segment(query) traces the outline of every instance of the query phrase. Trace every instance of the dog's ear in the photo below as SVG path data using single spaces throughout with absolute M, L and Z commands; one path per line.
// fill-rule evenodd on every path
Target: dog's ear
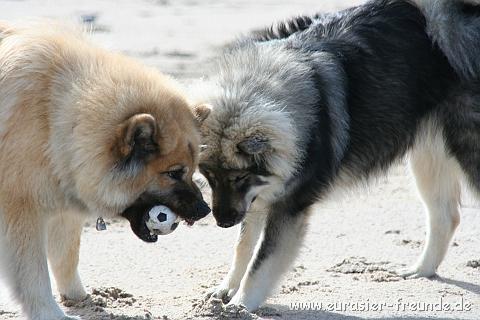
M 200 105 L 196 105 L 193 109 L 193 112 L 196 120 L 200 126 L 206 118 L 207 119 L 211 112 L 212 108 L 212 106 L 208 104 L 198 104 Z
M 156 141 L 157 131 L 157 124 L 155 118 L 149 114 L 135 114 L 121 124 L 117 133 L 117 146 L 121 156 L 124 160 L 147 161 L 153 157 L 159 150 L 159 147 Z
M 270 144 L 267 138 L 264 137 L 259 135 L 254 135 L 247 138 L 241 142 L 237 144 L 237 148 L 244 153 L 250 155 L 258 155 L 262 154 L 268 150 L 270 149 Z

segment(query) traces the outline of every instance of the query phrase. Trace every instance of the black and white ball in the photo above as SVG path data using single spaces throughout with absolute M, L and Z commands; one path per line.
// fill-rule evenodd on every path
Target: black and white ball
M 146 223 L 147 227 L 152 234 L 159 235 L 165 235 L 170 233 L 174 231 L 178 227 L 179 221 L 179 217 L 172 211 L 167 207 L 162 205 L 158 205 L 151 208 L 149 212 L 149 219 Z

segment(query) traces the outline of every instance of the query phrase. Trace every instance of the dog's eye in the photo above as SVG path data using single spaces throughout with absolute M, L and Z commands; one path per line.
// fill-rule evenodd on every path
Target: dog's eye
M 171 179 L 178 180 L 182 180 L 184 173 L 184 169 L 177 169 L 179 170 L 175 170 L 169 171 L 166 173 Z

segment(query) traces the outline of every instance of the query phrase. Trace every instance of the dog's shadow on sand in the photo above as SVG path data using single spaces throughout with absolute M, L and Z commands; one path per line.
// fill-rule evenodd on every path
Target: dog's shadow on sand
M 478 285 L 471 283 L 453 279 L 441 277 L 437 276 L 431 280 L 441 282 L 446 284 L 453 285 L 477 295 L 480 295 L 480 285 Z
M 274 317 L 266 317 L 269 319 L 291 319 L 314 320 L 360 320 L 367 320 L 380 319 L 376 317 L 347 315 L 323 310 L 298 310 L 292 309 L 285 305 L 275 304 L 268 304 L 267 310 L 271 308 L 278 311 L 278 314 L 270 314 Z M 453 279 L 436 276 L 430 279 L 430 280 L 439 282 L 454 286 L 478 295 L 480 295 L 480 285 Z M 440 316 L 430 316 L 426 317 L 409 315 L 409 316 L 396 315 L 394 316 L 381 317 L 381 319 L 388 320 L 450 320 L 453 319 Z
M 278 311 L 280 317 L 278 319 L 290 319 L 315 320 L 319 319 L 334 320 L 371 320 L 379 318 L 368 316 L 359 316 L 347 315 L 321 310 L 293 310 L 285 305 L 281 305 L 269 304 L 268 307 Z M 480 285 L 453 279 L 436 276 L 429 280 L 439 282 L 454 286 L 470 292 L 477 295 L 480 295 Z M 427 317 L 417 316 L 406 316 L 399 315 L 395 316 L 382 317 L 381 319 L 388 320 L 450 320 L 453 318 L 447 318 L 440 316 L 436 317 L 432 316 Z M 274 315 L 273 319 L 277 319 Z

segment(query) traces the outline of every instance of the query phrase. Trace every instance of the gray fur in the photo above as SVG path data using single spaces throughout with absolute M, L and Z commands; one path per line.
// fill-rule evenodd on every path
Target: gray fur
M 252 136 L 241 142 L 237 145 L 239 149 L 247 154 L 252 155 L 261 154 L 265 152 L 266 152 L 269 147 L 269 143 L 267 139 L 260 136 Z
M 314 109 L 319 98 L 315 84 L 310 75 L 314 71 L 302 64 L 302 57 L 270 43 L 263 43 L 259 45 L 243 44 L 225 53 L 219 62 L 216 76 L 201 84 L 203 96 L 196 98 L 211 104 L 214 110 L 202 127 L 206 149 L 203 153 L 204 158 L 213 152 L 222 154 L 221 158 L 234 168 L 246 168 L 251 165 L 248 159 L 238 152 L 238 144 L 252 136 L 262 136 L 269 141 L 270 148 L 276 152 L 266 152 L 255 155 L 257 161 L 265 163 L 268 171 L 287 180 L 296 170 L 296 166 L 303 158 L 309 130 L 314 124 Z M 222 108 L 215 108 L 221 104 Z
M 427 20 L 427 31 L 436 42 L 445 54 L 456 71 L 465 79 L 470 80 L 479 78 L 480 63 L 480 16 L 466 14 L 461 10 L 462 4 L 480 5 L 480 1 L 476 0 L 414 0 L 423 12 Z

